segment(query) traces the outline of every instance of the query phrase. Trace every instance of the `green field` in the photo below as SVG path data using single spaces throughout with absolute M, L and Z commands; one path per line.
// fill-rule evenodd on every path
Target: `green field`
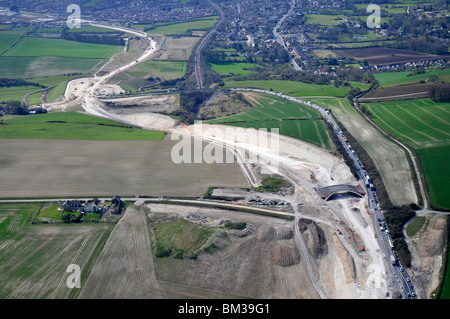
M 254 106 L 254 108 L 235 115 L 225 117 L 207 121 L 207 123 L 214 123 L 256 129 L 265 128 L 269 131 L 274 128 L 279 130 L 280 134 L 299 139 L 324 148 L 329 148 L 330 144 L 325 125 L 319 113 L 313 109 L 298 103 L 285 100 L 277 96 L 266 94 L 255 94 L 256 97 L 252 98 L 251 102 Z
M 2 247 L 0 254 L 0 279 L 2 283 L 0 287 L 0 299 L 67 299 L 72 291 L 66 286 L 67 266 L 72 263 L 79 265 L 81 269 L 87 268 L 95 259 L 95 254 L 98 244 L 108 227 L 92 223 L 83 227 L 63 225 L 46 225 L 32 224 L 43 204 L 39 203 L 29 204 L 0 204 L 0 240 Z
M 0 125 L 0 138 L 25 139 L 60 139 L 83 140 L 161 140 L 165 137 L 165 132 L 139 129 L 126 124 L 100 118 L 72 112 L 60 112 L 54 113 L 24 116 L 16 118 L 1 120 L 7 125 Z
M 411 146 L 415 149 L 419 157 L 427 184 L 431 201 L 434 207 L 439 208 L 450 209 L 450 198 L 447 191 L 450 187 L 450 167 L 448 164 L 448 159 L 450 155 L 450 103 L 436 103 L 428 99 L 413 100 L 364 104 L 370 111 L 375 122 L 388 132 Z
M 158 26 L 152 29 L 146 30 L 148 34 L 176 35 L 182 34 L 189 30 L 206 30 L 212 28 L 217 21 L 217 18 L 212 18 L 208 19 L 202 19 L 185 22 L 175 23 L 167 25 Z
M 222 63 L 210 63 L 210 65 L 211 69 L 220 74 L 224 76 L 229 75 L 246 75 L 251 74 L 256 72 L 254 69 L 258 67 L 259 65 L 254 63 L 236 62 L 224 62 Z
M 35 86 L 21 86 L 17 87 L 0 87 L 0 103 L 14 100 L 17 101 L 22 101 L 22 97 L 25 95 L 34 91 L 40 90 L 42 88 Z
M 84 43 L 59 39 L 28 37 L 24 37 L 12 48 L 2 55 L 3 56 L 36 57 L 37 56 L 57 56 L 64 57 L 87 58 L 108 58 L 117 53 L 123 50 L 123 48 L 119 46 L 115 46 L 99 44 Z
M 22 35 L 16 34 L 6 34 L 0 33 L 0 54 L 1 54 L 6 50 L 10 48 L 21 36 Z
M 59 98 L 63 95 L 67 86 L 67 82 L 63 82 L 54 87 L 55 88 L 50 89 L 46 95 L 46 101 L 49 103 L 53 102 Z
M 157 222 L 154 227 L 155 256 L 160 258 L 172 256 L 175 258 L 181 258 L 185 257 L 190 258 L 195 258 L 198 252 L 207 242 L 214 231 L 208 227 L 200 226 L 197 224 L 181 218 L 169 219 L 171 220 Z
M 370 103 L 364 104 L 372 114 L 374 121 L 391 134 L 401 139 L 416 149 L 419 148 L 432 147 L 450 144 L 450 103 L 435 103 L 429 99 L 419 99 L 415 100 L 397 101 L 390 102 Z
M 450 146 L 442 146 L 438 147 L 426 148 L 416 150 L 422 166 L 428 188 L 431 201 L 434 207 L 438 208 L 450 209 L 450 198 L 448 195 L 448 191 L 450 188 L 450 167 L 448 164 L 448 160 L 450 157 Z
M 105 59 L 80 58 L 64 57 L 51 56 L 33 57 L 10 57 L 0 56 L 0 77 L 15 78 L 37 78 L 75 73 L 92 73 L 105 63 Z
M 374 76 L 375 78 L 382 87 L 388 87 L 406 84 L 417 83 L 428 80 L 430 76 L 434 75 L 438 77 L 439 81 L 450 82 L 450 69 L 445 69 L 437 70 L 429 69 L 425 73 L 415 74 L 409 71 L 399 72 L 391 72 L 375 73 Z
M 225 81 L 225 88 L 231 88 L 248 87 L 265 89 L 283 93 L 295 97 L 318 96 L 344 97 L 349 92 L 350 88 L 336 88 L 332 85 L 327 85 L 309 84 L 301 82 L 278 80 L 254 80 L 250 81 Z
M 52 86 L 59 83 L 69 81 L 76 78 L 89 76 L 86 74 L 82 75 L 78 74 L 79 75 L 66 75 L 46 77 L 36 78 L 27 79 L 27 81 L 33 82 L 48 87 Z
M 307 24 L 318 24 L 327 26 L 331 26 L 336 25 L 341 23 L 345 23 L 345 16 L 343 15 L 335 15 L 315 14 L 307 14 Z

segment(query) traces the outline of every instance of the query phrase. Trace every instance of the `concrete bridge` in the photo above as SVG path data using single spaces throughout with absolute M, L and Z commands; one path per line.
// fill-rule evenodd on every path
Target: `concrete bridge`
M 320 195 L 322 199 L 328 200 L 334 195 L 338 193 L 351 193 L 356 195 L 360 197 L 363 197 L 366 193 L 366 192 L 363 186 L 359 183 L 348 183 L 350 184 L 330 185 L 332 186 L 322 187 L 315 187 L 316 192 Z

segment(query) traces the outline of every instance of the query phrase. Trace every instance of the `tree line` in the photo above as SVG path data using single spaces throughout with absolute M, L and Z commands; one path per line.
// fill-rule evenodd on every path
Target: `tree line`
M 117 35 L 111 35 L 103 34 L 105 35 L 93 34 L 87 34 L 75 32 L 67 32 L 66 33 L 64 29 L 60 37 L 66 40 L 76 41 L 81 42 L 99 44 L 114 45 L 121 46 L 125 45 L 125 40 Z
M 45 88 L 45 86 L 34 82 L 30 82 L 22 79 L 16 79 L 4 78 L 0 78 L 0 87 L 9 87 L 28 86 L 35 86 L 43 88 Z

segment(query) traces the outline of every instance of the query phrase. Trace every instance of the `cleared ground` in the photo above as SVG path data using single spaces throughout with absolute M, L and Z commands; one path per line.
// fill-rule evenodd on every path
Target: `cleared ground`
M 130 207 L 113 232 L 99 257 L 91 274 L 82 289 L 79 298 L 244 298 L 250 297 L 275 298 L 317 298 L 314 290 L 311 285 L 296 242 L 293 238 L 292 223 L 285 220 L 213 209 L 164 205 L 150 205 L 145 208 L 138 209 Z M 157 221 L 164 223 L 175 223 L 177 233 L 169 237 L 178 238 L 179 233 L 183 234 L 186 224 L 191 229 L 208 229 L 210 237 L 217 246 L 209 252 L 204 252 L 196 259 L 168 257 L 156 257 L 153 251 L 155 236 L 166 236 L 165 232 L 154 234 L 154 228 Z M 246 223 L 246 230 L 233 230 L 222 227 L 226 221 L 241 222 Z M 188 245 L 192 241 L 188 236 L 181 244 Z
M 154 56 L 154 60 L 164 60 L 187 61 L 191 53 L 196 44 L 200 39 L 199 37 L 188 37 L 174 38 L 168 37 L 163 41 L 162 46 L 162 50 L 156 52 Z
M 246 180 L 237 164 L 175 164 L 171 158 L 172 147 L 179 141 L 171 141 L 169 137 L 162 141 L 91 141 L 69 140 L 25 140 L 3 139 L 0 144 L 0 192 L 3 197 L 12 197 L 85 196 L 138 195 L 159 196 L 163 195 L 202 196 L 209 186 L 232 186 L 249 187 Z
M 346 99 L 310 99 L 319 105 L 331 109 L 333 114 L 345 127 L 350 133 L 361 145 L 373 160 L 377 169 L 381 176 L 392 203 L 399 206 L 417 202 L 417 198 L 408 161 L 405 152 L 386 138 L 374 128 L 368 124 L 366 120 L 353 108 L 350 105 Z

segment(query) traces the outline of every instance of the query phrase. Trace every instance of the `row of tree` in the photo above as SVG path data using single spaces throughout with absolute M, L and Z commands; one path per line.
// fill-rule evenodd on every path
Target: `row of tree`
M 125 45 L 125 41 L 122 37 L 115 35 L 101 34 L 87 34 L 75 32 L 62 32 L 61 38 L 68 40 L 81 42 L 99 44 L 114 45 L 121 46 Z
M 433 86 L 432 85 L 429 91 L 429 98 L 435 102 L 438 102 L 443 103 L 450 102 L 450 85 L 448 84 L 438 84 Z
M 16 79 L 4 78 L 0 78 L 0 87 L 9 87 L 28 86 L 35 86 L 43 88 L 45 88 L 45 86 L 39 84 L 34 82 L 30 82 L 22 79 Z

